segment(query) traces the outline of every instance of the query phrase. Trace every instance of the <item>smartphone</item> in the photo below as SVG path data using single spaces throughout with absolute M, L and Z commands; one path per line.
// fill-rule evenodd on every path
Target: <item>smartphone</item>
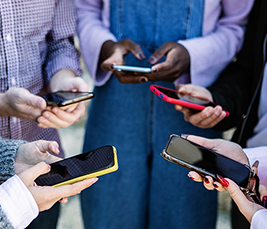
M 202 98 L 196 97 L 183 93 L 181 93 L 175 90 L 163 87 L 156 85 L 151 85 L 150 88 L 151 91 L 165 101 L 170 103 L 179 105 L 198 111 L 204 110 L 207 106 L 211 106 L 214 107 L 218 105 L 208 100 Z M 227 118 L 230 114 L 228 111 L 224 110 L 226 112 L 226 116 Z
M 170 135 L 166 145 L 161 154 L 164 159 L 179 165 L 190 170 L 195 171 L 204 176 L 208 175 L 217 181 L 216 174 L 217 174 L 223 177 L 226 177 L 231 179 L 244 189 L 247 189 L 249 184 L 250 178 L 252 177 L 253 173 L 249 166 L 240 163 L 230 158 L 190 141 L 175 134 Z
M 70 184 L 89 178 L 97 177 L 102 175 L 116 171 L 118 168 L 118 163 L 116 150 L 117 149 L 113 146 L 108 145 L 103 147 L 81 154 L 50 164 L 51 168 L 50 172 L 49 172 L 38 177 L 35 181 L 37 185 L 46 186 L 56 186 L 54 187 Z
M 92 92 L 82 92 L 64 91 L 56 91 L 58 92 L 50 93 L 49 93 L 45 95 L 41 95 L 42 98 L 44 98 L 48 106 L 56 106 L 60 107 L 69 105 L 75 103 L 90 99 L 94 97 L 94 93 Z
M 151 71 L 151 68 L 145 67 L 129 66 L 125 65 L 113 65 L 113 68 L 118 71 L 125 71 L 136 72 L 147 73 L 151 73 L 152 69 Z

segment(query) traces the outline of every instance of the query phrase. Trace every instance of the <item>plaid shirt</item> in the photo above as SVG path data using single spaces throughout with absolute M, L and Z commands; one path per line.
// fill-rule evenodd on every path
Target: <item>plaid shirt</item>
M 0 0 L 0 29 L 1 33 L 0 42 L 0 88 L 2 94 L 12 87 L 22 87 L 28 89 L 32 94 L 37 94 L 49 91 L 49 82 L 54 73 L 62 69 L 70 69 L 80 76 L 82 72 L 79 66 L 78 54 L 74 46 L 74 35 L 76 27 L 76 14 L 74 4 L 72 0 Z M 39 139 L 54 140 L 58 141 L 59 139 L 56 129 L 45 129 L 39 128 L 35 122 L 11 117 L 5 117 L 0 119 L 0 135 L 5 138 L 20 139 L 31 141 Z

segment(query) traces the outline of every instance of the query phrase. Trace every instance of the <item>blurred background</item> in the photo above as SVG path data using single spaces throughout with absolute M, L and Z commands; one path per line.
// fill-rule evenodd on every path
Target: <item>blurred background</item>
M 86 123 L 87 113 L 79 120 L 80 121 L 69 127 L 64 129 L 60 129 L 59 132 L 63 147 L 66 157 L 69 157 L 73 155 L 79 154 L 82 152 L 84 129 Z M 57 229 L 84 229 L 82 220 L 80 202 L 79 195 L 68 198 L 68 204 L 61 204 L 61 210 L 59 219 Z M 218 208 L 218 219 L 216 229 L 230 229 L 230 223 L 229 212 L 230 208 L 231 200 L 227 192 L 220 192 L 218 196 L 219 205 Z M 81 64 L 83 71 L 83 77 L 90 87 L 91 92 L 94 86 L 93 82 L 81 58 Z M 233 131 L 231 130 L 224 134 L 226 139 L 230 139 Z M 76 46 L 79 51 L 79 45 L 77 37 L 75 40 Z M 90 101 L 86 102 L 86 104 L 89 108 L 90 104 Z

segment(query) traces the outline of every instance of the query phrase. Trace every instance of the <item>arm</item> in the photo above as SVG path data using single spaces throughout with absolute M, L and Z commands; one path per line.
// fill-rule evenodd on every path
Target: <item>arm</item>
M 79 65 L 79 60 L 77 51 L 74 45 L 74 37 L 76 30 L 76 22 L 75 7 L 73 1 L 57 0 L 54 15 L 52 28 L 50 32 L 46 37 L 47 47 L 47 54 L 44 66 L 43 65 L 44 73 L 43 71 L 44 79 L 46 88 L 49 88 L 49 84 L 51 77 L 59 71 L 63 69 L 68 69 L 72 71 L 76 76 L 81 76 L 82 72 Z
M 220 73 L 232 59 L 242 46 L 244 33 L 244 28 L 247 22 L 247 17 L 252 7 L 254 0 L 245 0 L 241 1 L 237 0 L 222 0 L 218 7 L 214 8 L 213 0 L 206 3 L 204 25 L 207 31 L 203 30 L 203 35 L 202 37 L 178 41 L 181 44 L 187 49 L 190 55 L 190 59 L 191 63 L 190 68 L 191 83 L 203 86 L 208 86 L 212 84 Z M 214 17 L 215 14 L 220 15 L 220 12 L 222 16 L 217 21 L 216 25 L 210 25 L 209 21 L 209 17 Z
M 106 72 L 99 68 L 101 60 L 99 60 L 101 49 L 103 44 L 108 40 L 116 42 L 117 41 L 114 35 L 110 32 L 109 27 L 109 18 L 106 16 L 109 15 L 109 0 L 102 1 L 100 0 L 75 0 L 77 9 L 78 23 L 78 35 L 79 35 L 81 51 L 86 65 L 94 81 L 97 86 L 103 85 L 109 78 L 112 72 Z

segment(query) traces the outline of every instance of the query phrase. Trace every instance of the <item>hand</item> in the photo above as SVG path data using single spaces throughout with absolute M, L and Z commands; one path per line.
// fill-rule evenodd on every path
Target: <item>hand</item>
M 146 82 L 148 81 L 146 77 L 141 74 L 137 73 L 133 73 L 124 71 L 117 71 L 112 68 L 113 64 L 117 64 L 119 65 L 124 64 L 124 58 L 127 54 L 131 52 L 137 59 L 141 60 L 145 59 L 145 56 L 140 46 L 129 39 L 125 39 L 127 40 L 118 41 L 120 42 L 106 41 L 102 46 L 102 47 L 100 55 L 100 59 L 103 61 L 101 65 L 101 69 L 105 71 L 113 71 L 114 76 L 122 83 L 139 83 Z
M 182 75 L 185 71 L 189 71 L 190 65 L 190 56 L 186 48 L 180 44 L 176 42 L 172 42 L 168 41 L 163 44 L 160 48 L 156 50 L 148 60 L 148 61 L 151 65 L 155 64 L 157 65 L 152 66 L 152 74 L 146 74 L 148 80 L 155 81 L 164 81 L 173 82 Z M 162 63 L 156 64 L 163 56 L 166 56 L 166 60 Z
M 3 94 L 1 95 L 0 104 L 0 116 L 12 116 L 24 119 L 33 120 L 31 121 L 36 121 L 37 117 L 41 115 L 42 111 L 46 108 L 46 103 L 44 99 L 39 96 L 31 94 L 29 91 L 23 88 L 11 88 Z
M 175 109 L 182 112 L 184 115 L 184 120 L 191 123 L 191 124 L 200 128 L 211 128 L 213 127 L 226 117 L 226 113 L 222 108 L 222 107 L 218 105 L 215 107 L 207 107 L 201 111 L 200 111 L 196 113 L 189 109 L 181 106 L 179 105 L 175 105 Z M 209 101 L 213 102 L 212 96 L 211 94 L 206 88 L 199 86 L 191 84 L 186 84 L 188 85 L 178 85 L 177 90 L 178 91 L 182 93 L 185 93 L 193 96 L 198 97 L 209 100 Z
M 37 177 L 50 171 L 50 166 L 45 163 L 46 162 L 42 162 L 22 172 L 18 175 L 25 185 L 29 190 L 34 198 L 37 204 L 40 211 L 48 210 L 50 208 L 59 200 L 66 197 L 75 195 L 80 193 L 84 189 L 89 187 L 98 180 L 98 178 L 86 179 L 82 181 L 75 183 L 71 185 L 66 185 L 58 187 L 42 186 L 38 186 L 33 182 Z
M 31 167 L 43 161 L 49 164 L 58 161 L 62 159 L 53 155 L 48 152 L 49 151 L 55 154 L 59 154 L 58 143 L 54 141 L 49 141 L 39 140 L 37 141 L 36 141 L 20 145 L 17 152 L 15 159 L 15 173 L 18 174 Z
M 62 128 L 66 128 L 70 126 L 79 120 L 85 113 L 86 108 L 85 106 L 85 102 L 76 103 L 65 107 L 48 107 L 37 120 L 39 127 L 44 128 L 53 128 L 57 129 Z M 67 91 L 89 91 L 89 87 L 82 78 L 76 76 L 72 71 L 68 70 L 61 70 L 53 76 L 50 82 L 50 86 L 52 93 L 60 90 Z

